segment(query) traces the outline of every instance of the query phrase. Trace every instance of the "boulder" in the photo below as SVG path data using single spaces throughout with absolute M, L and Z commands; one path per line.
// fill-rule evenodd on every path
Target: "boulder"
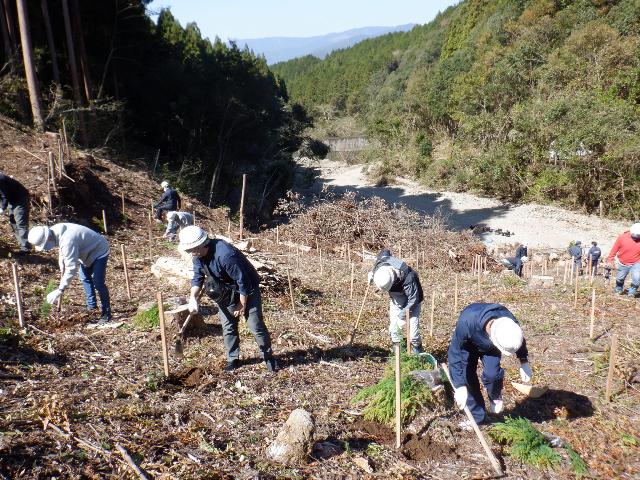
M 189 289 L 192 269 L 191 258 L 188 263 L 184 258 L 170 257 L 159 257 L 151 267 L 151 271 L 155 277 L 166 281 L 176 287 Z
M 529 280 L 529 285 L 533 287 L 549 288 L 553 287 L 555 283 L 554 281 L 554 277 L 550 276 L 538 275 L 533 275 Z
M 313 439 L 313 435 L 315 428 L 315 423 L 311 414 L 303 409 L 296 409 L 291 414 L 283 427 L 278 434 L 276 438 L 267 449 L 267 456 L 272 460 L 279 463 L 287 465 L 291 465 L 303 462 L 306 460 Z

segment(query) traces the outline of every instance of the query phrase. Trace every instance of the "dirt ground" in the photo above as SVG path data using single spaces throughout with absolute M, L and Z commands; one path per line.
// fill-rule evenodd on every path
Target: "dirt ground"
M 0 478 L 23 479 L 68 478 L 137 478 L 116 448 L 121 445 L 151 478 L 327 478 L 492 478 L 492 471 L 474 434 L 457 428 L 462 416 L 445 401 L 434 411 L 423 411 L 406 430 L 400 451 L 393 447 L 394 432 L 387 426 L 363 421 L 362 406 L 350 400 L 360 389 L 379 381 L 389 353 L 387 299 L 377 293 L 368 297 L 353 349 L 344 348 L 363 299 L 368 262 L 356 261 L 354 292 L 350 297 L 350 264 L 340 255 L 297 254 L 275 240 L 275 230 L 255 234 L 255 248 L 272 259 L 281 273 L 290 268 L 294 279 L 295 314 L 287 292 L 265 293 L 264 310 L 280 369 L 274 376 L 266 371 L 247 326 L 241 328 L 242 367 L 231 373 L 223 373 L 224 355 L 219 321 L 213 316 L 206 327 L 186 336 L 183 359 L 173 353 L 173 338 L 169 338 L 171 378 L 163 377 L 160 335 L 157 329 L 139 330 L 131 322 L 139 304 L 155 299 L 158 290 L 168 297 L 187 293 L 158 280 L 149 271 L 157 256 L 175 254 L 175 245 L 158 239 L 148 242 L 148 204 L 159 195 L 158 185 L 131 165 L 120 166 L 94 157 L 93 161 L 77 159 L 77 172 L 86 166 L 99 182 L 82 205 L 74 205 L 74 212 L 86 220 L 108 207 L 113 223 L 108 235 L 112 248 L 107 278 L 115 316 L 114 328 L 92 328 L 78 280 L 65 293 L 62 311 L 44 315 L 41 310 L 45 286 L 58 278 L 56 253 L 34 255 L 18 261 L 28 329 L 21 333 L 15 326 L 17 318 L 9 258 L 0 259 L 0 465 Z M 602 277 L 594 279 L 597 298 L 594 341 L 589 340 L 591 285 L 580 281 L 576 307 L 573 286 L 563 286 L 561 277 L 551 289 L 535 289 L 499 273 L 487 272 L 480 281 L 469 273 L 458 274 L 458 310 L 473 301 L 503 302 L 522 321 L 537 384 L 549 384 L 549 393 L 537 400 L 527 399 L 512 388 L 510 381 L 519 379 L 516 363 L 506 360 L 505 414 L 527 416 L 543 431 L 568 441 L 587 463 L 593 478 L 637 478 L 640 474 L 640 396 L 635 378 L 640 358 L 640 301 L 614 296 Z M 429 336 L 429 307 L 423 307 L 422 326 L 425 348 L 442 362 L 456 317 L 453 276 L 449 270 L 418 268 L 427 299 L 435 290 L 434 337 Z M 304 408 L 313 414 L 317 428 L 309 460 L 299 465 L 283 466 L 270 462 L 264 452 L 294 408 Z M 42 197 L 42 163 L 18 147 L 41 156 L 44 150 L 37 138 L 0 128 L 0 169 L 17 176 Z M 509 478 L 575 478 L 566 466 L 554 471 L 541 470 L 516 462 L 501 445 L 492 444 Z M 210 210 L 190 199 L 190 207 L 213 234 L 227 232 L 226 212 Z M 604 401 L 609 346 L 614 333 L 620 340 L 610 403 Z M 127 298 L 118 244 L 126 244 L 133 299 Z M 5 253 L 17 247 L 4 218 L 0 225 L 0 242 Z M 34 219 L 43 221 L 47 215 L 41 203 L 34 203 Z M 126 193 L 125 216 L 120 215 L 122 190 Z M 161 227 L 153 224 L 153 237 L 161 236 Z

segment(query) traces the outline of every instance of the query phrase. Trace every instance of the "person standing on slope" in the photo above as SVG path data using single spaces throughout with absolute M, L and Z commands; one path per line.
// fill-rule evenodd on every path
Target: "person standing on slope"
M 635 297 L 640 286 L 640 223 L 634 223 L 631 227 L 629 231 L 624 232 L 618 237 L 611 250 L 607 259 L 608 266 L 612 266 L 615 257 L 617 271 L 615 290 L 616 294 L 622 294 L 624 289 L 624 283 L 627 276 L 631 273 L 631 283 L 627 293 L 631 297 Z
M 10 225 L 20 246 L 19 254 L 24 254 L 30 252 L 30 246 L 28 240 L 29 218 L 29 194 L 27 189 L 19 182 L 13 178 L 0 172 L 0 215 L 6 211 L 8 216 Z
M 418 274 L 402 260 L 391 255 L 389 249 L 383 249 L 378 255 L 372 269 L 368 274 L 369 282 L 374 284 L 380 290 L 388 293 L 390 297 L 389 308 L 389 332 L 393 343 L 400 343 L 405 330 L 407 311 L 409 312 L 410 336 L 407 340 L 412 346 L 412 352 L 416 354 L 423 353 L 419 319 L 422 302 L 424 298 Z

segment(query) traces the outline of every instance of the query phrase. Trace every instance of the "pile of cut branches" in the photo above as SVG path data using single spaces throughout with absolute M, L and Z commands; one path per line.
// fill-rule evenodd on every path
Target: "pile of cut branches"
M 392 205 L 378 197 L 364 199 L 358 198 L 355 192 L 348 192 L 340 197 L 330 193 L 318 198 L 306 209 L 297 208 L 299 212 L 291 223 L 284 228 L 281 237 L 298 243 L 330 250 L 343 249 L 346 244 L 350 244 L 352 251 L 358 251 L 363 247 L 368 251 L 377 252 L 383 248 L 389 248 L 393 254 L 420 264 L 422 268 L 448 267 L 457 270 L 469 270 L 475 254 L 485 254 L 484 246 L 474 238 L 470 232 L 454 232 L 447 229 L 445 217 L 422 215 L 402 205 Z M 291 212 L 292 206 L 287 205 L 286 210 Z

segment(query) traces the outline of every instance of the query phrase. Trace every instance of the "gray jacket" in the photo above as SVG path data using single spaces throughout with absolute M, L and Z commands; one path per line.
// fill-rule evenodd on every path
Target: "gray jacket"
M 68 286 L 75 275 L 78 271 L 80 264 L 89 267 L 99 258 L 103 257 L 109 254 L 110 250 L 108 241 L 105 237 L 86 227 L 72 223 L 60 223 L 50 227 L 55 237 L 56 244 L 59 248 L 59 264 L 62 275 L 59 287 L 62 291 Z

